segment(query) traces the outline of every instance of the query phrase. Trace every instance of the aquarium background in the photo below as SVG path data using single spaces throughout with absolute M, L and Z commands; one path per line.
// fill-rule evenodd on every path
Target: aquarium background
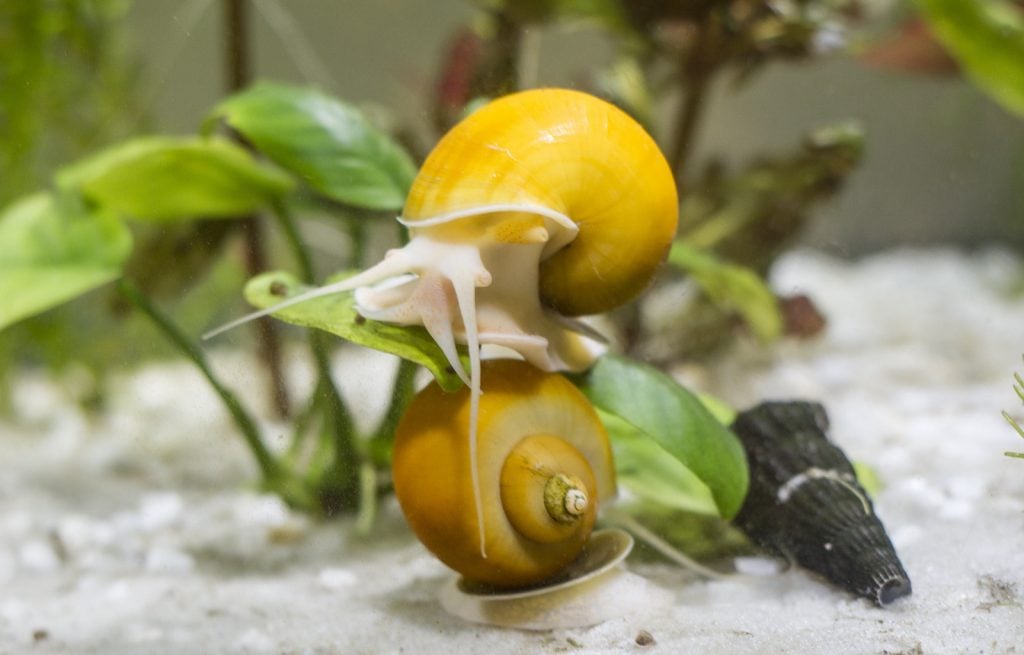
M 697 146 L 696 163 L 712 152 L 737 165 L 754 156 L 788 151 L 812 127 L 853 119 L 865 128 L 866 144 L 864 159 L 836 199 L 820 207 L 805 238 L 809 244 L 850 256 L 894 246 L 951 243 L 973 246 L 994 242 L 1018 246 L 1024 237 L 1024 124 L 960 77 L 884 70 L 869 66 L 847 52 L 839 51 L 804 62 L 774 62 L 738 90 L 722 79 L 714 89 Z M 303 1 L 284 3 L 258 2 L 252 16 L 253 77 L 315 84 L 349 101 L 388 109 L 398 121 L 413 126 L 425 145 L 432 142 L 428 102 L 449 37 L 480 10 L 474 3 L 458 0 L 353 2 Z M 137 2 L 128 15 L 129 38 L 143 68 L 140 85 L 158 131 L 190 133 L 224 91 L 222 20 L 220 6 L 209 6 L 197 20 L 189 21 L 190 2 Z M 537 84 L 583 86 L 596 68 L 611 62 L 614 54 L 607 37 L 589 25 L 540 28 Z M 870 28 L 850 35 L 856 48 L 868 48 L 867 38 L 882 38 L 891 15 L 879 9 Z M 670 115 L 679 99 L 668 97 L 658 109 Z

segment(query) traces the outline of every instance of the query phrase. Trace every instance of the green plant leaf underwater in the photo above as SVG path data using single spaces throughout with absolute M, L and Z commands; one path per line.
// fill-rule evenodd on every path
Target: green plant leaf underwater
M 57 176 L 58 186 L 66 191 L 77 191 L 94 204 L 120 212 L 134 219 L 153 221 L 172 221 L 202 218 L 235 218 L 247 215 L 293 189 L 295 183 L 287 174 L 258 162 L 241 146 L 221 138 L 142 137 L 121 143 L 60 171 Z
M 222 119 L 274 162 L 295 174 L 316 191 L 333 200 L 367 209 L 380 210 L 400 210 L 416 173 L 416 167 L 409 155 L 387 135 L 372 126 L 360 111 L 316 90 L 262 82 L 224 101 L 213 111 L 204 128 L 209 131 L 218 119 Z
M 1024 10 L 1007 0 L 917 0 L 917 4 L 937 37 L 963 67 L 968 76 L 982 89 L 1008 109 L 1024 117 Z
M 641 430 L 614 414 L 598 409 L 598 413 L 611 438 L 618 482 L 640 500 L 655 503 L 660 506 L 677 510 L 717 516 L 719 511 L 709 488 L 696 474 Z
M 99 209 L 87 209 L 69 199 L 60 199 L 45 193 L 38 193 L 19 200 L 0 213 L 0 299 L 0 329 L 17 321 L 51 308 L 119 277 L 124 262 L 131 250 L 131 234 L 118 218 L 110 212 Z
M 673 476 L 684 468 L 706 487 L 717 511 L 723 518 L 731 518 L 739 509 L 746 495 L 748 476 L 745 454 L 737 438 L 707 410 L 698 398 L 670 377 L 654 368 L 619 356 L 609 355 L 601 358 L 589 372 L 576 378 L 580 387 L 606 420 L 611 414 L 615 420 L 605 422 L 620 452 L 623 448 L 634 463 L 661 456 L 673 458 L 680 465 L 662 463 L 647 472 L 652 477 L 663 475 Z M 680 479 L 646 480 L 647 487 L 685 488 L 686 502 L 677 496 L 671 502 L 687 504 L 686 509 L 707 511 L 709 507 L 700 489 L 687 474 Z M 630 441 L 641 438 L 648 440 L 648 444 L 638 445 Z M 652 449 L 650 444 L 656 445 L 662 454 Z

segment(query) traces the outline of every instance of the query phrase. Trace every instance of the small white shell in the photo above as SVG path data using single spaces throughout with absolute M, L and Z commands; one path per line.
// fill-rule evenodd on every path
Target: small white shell
M 468 621 L 490 625 L 528 630 L 544 630 L 586 627 L 626 615 L 666 606 L 672 602 L 672 594 L 638 575 L 626 571 L 622 563 L 632 549 L 633 539 L 628 533 L 614 528 L 594 532 L 580 557 L 555 581 L 547 585 L 516 592 L 495 592 L 486 587 L 473 585 L 460 578 L 452 578 L 440 591 L 440 602 L 446 611 Z

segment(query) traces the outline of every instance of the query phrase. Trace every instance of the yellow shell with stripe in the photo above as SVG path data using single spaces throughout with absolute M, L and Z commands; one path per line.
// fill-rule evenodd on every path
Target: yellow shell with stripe
M 530 228 L 554 224 L 541 258 L 540 293 L 543 303 L 565 315 L 575 316 L 610 311 L 635 297 L 650 281 L 675 235 L 678 213 L 678 200 L 672 173 L 656 143 L 634 119 L 612 105 L 589 94 L 563 89 L 540 89 L 508 95 L 485 105 L 451 130 L 428 157 L 412 187 L 402 218 L 414 233 L 426 218 L 424 229 L 438 227 L 437 218 L 467 212 L 477 217 L 482 208 L 499 206 L 485 221 L 453 220 L 445 230 L 447 238 L 456 240 L 480 238 L 481 222 L 496 240 L 521 241 Z

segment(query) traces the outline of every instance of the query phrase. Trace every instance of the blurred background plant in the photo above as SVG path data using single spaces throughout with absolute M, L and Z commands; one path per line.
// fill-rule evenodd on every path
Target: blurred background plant
M 1014 381 L 1013 389 L 1018 399 L 1024 404 L 1024 381 L 1019 373 L 1014 373 L 1013 377 Z M 1024 429 L 1017 420 L 1006 411 L 1002 411 L 1002 415 L 1008 423 L 1017 433 L 1022 438 L 1024 438 Z M 1020 458 L 1024 459 L 1024 452 L 1016 452 L 1006 451 L 1006 455 L 1012 457 Z
M 389 433 L 412 392 L 416 365 L 402 363 L 383 420 L 360 434 L 328 370 L 337 340 L 286 329 L 284 347 L 272 322 L 264 322 L 251 339 L 267 374 L 267 404 L 255 416 L 295 417 L 292 449 L 279 458 L 263 447 L 256 419 L 220 381 L 195 339 L 203 330 L 245 312 L 239 292 L 247 278 L 272 266 L 297 270 L 296 285 L 367 264 L 402 238 L 393 221 L 416 166 L 439 135 L 481 99 L 538 84 L 569 84 L 609 98 L 637 117 L 663 145 L 681 188 L 683 225 L 667 268 L 647 300 L 613 316 L 624 351 L 659 364 L 704 357 L 739 339 L 812 338 L 826 323 L 811 300 L 796 294 L 778 298 L 765 282 L 778 255 L 805 238 L 844 253 L 896 242 L 949 239 L 951 227 L 892 190 L 873 186 L 888 170 L 869 178 L 867 197 L 829 232 L 820 221 L 865 156 L 865 142 L 884 150 L 886 141 L 870 141 L 843 101 L 841 115 L 822 114 L 821 99 L 868 89 L 826 76 L 874 68 L 946 76 L 960 69 L 1012 111 L 1020 111 L 1020 10 L 1011 2 L 875 2 L 864 0 L 489 0 L 441 3 L 381 2 L 372 27 L 352 9 L 327 2 L 299 6 L 273 0 L 191 0 L 160 4 L 107 0 L 64 0 L 60 2 L 6 3 L 0 10 L 1 201 L 11 203 L 0 215 L 0 289 L 32 298 L 0 315 L 1 385 L 27 365 L 62 371 L 81 403 L 101 409 L 107 372 L 178 352 L 199 365 L 220 394 L 260 463 L 266 487 L 309 511 L 326 514 L 360 508 L 368 525 L 377 493 L 385 491 Z M 297 399 L 286 384 L 280 360 L 285 349 L 306 349 L 319 379 L 311 398 Z M 366 176 L 341 182 L 320 150 L 353 153 Z M 826 72 L 795 95 L 790 79 L 761 80 L 796 63 Z M 87 158 L 88 153 L 150 128 L 193 133 L 202 122 L 204 137 L 137 137 Z M 1020 156 L 1023 136 L 998 124 L 983 135 Z M 249 86 L 256 76 L 314 84 L 332 95 L 288 85 Z M 1013 234 L 1012 227 L 993 226 L 987 234 L 975 222 L 966 241 Z M 964 125 L 986 130 L 985 117 L 953 120 L 944 135 Z M 879 116 L 911 115 L 918 109 L 889 102 Z M 334 131 L 317 122 L 318 110 L 341 120 Z M 926 223 L 911 232 L 893 214 Z M 981 100 L 960 102 L 960 106 L 992 112 Z M 925 99 L 947 92 L 930 87 L 916 90 Z M 1008 190 L 1019 177 L 1019 167 L 1001 180 Z M 53 271 L 66 269 L 43 285 L 40 268 Z M 747 102 L 742 121 L 729 107 Z M 991 154 L 975 142 L 970 158 Z M 902 206 L 877 216 L 894 197 Z M 950 187 L 978 186 L 969 176 Z M 71 225 L 86 226 L 70 244 Z M 28 261 L 30 272 L 8 264 Z

